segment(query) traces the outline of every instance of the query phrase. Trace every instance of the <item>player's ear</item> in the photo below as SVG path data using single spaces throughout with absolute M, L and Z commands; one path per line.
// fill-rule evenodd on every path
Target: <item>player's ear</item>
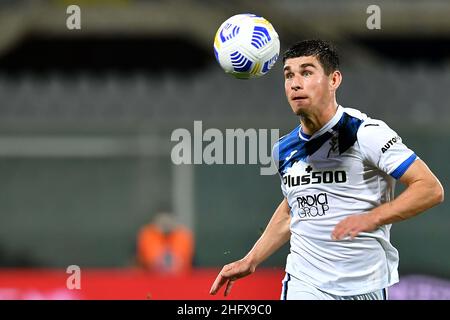
M 339 70 L 335 70 L 330 74 L 329 79 L 330 89 L 335 90 L 337 90 L 340 85 L 342 81 L 342 75 L 340 71 Z

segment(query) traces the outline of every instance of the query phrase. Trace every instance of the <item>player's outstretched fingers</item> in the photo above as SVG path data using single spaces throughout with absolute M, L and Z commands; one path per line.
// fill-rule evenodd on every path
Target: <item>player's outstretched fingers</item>
M 226 283 L 227 279 L 220 274 L 222 273 L 219 273 L 219 274 L 216 278 L 210 290 L 210 294 L 213 295 L 215 295 L 222 286 Z
M 235 267 L 236 264 L 234 262 L 223 267 L 222 271 L 220 273 L 224 278 L 228 279 L 233 276 L 236 272 L 237 271 Z
M 234 263 L 230 263 L 232 264 L 225 265 L 222 269 L 219 274 L 216 278 L 210 290 L 210 294 L 215 295 L 225 283 L 229 280 L 230 276 L 227 274 L 233 269 Z
M 224 296 L 228 296 L 230 293 L 233 285 L 235 281 L 236 280 L 229 280 L 227 284 L 226 289 L 224 295 Z

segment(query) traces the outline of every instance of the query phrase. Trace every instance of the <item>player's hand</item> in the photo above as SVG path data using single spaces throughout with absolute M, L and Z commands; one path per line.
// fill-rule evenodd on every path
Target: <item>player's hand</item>
M 226 290 L 225 288 L 224 296 L 228 296 L 230 292 L 235 281 L 252 273 L 255 271 L 255 267 L 251 263 L 245 259 L 240 260 L 224 266 L 221 271 L 216 278 L 210 290 L 210 295 L 215 295 L 219 290 L 226 282 Z
M 369 213 L 363 213 L 365 214 L 355 215 L 346 218 L 339 222 L 333 230 L 331 238 L 334 240 L 340 240 L 348 236 L 349 236 L 352 241 L 360 232 L 370 232 L 378 228 L 378 226 L 373 216 Z

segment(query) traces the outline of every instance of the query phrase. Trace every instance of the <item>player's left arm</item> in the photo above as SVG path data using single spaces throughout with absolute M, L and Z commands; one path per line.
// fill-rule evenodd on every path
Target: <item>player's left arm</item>
M 332 240 L 339 240 L 347 236 L 353 238 L 361 232 L 369 232 L 374 230 L 380 226 L 408 219 L 444 201 L 444 191 L 441 183 L 422 160 L 416 159 L 401 177 L 399 180 L 406 185 L 406 189 L 393 201 L 383 204 L 366 213 L 349 217 L 346 218 L 337 224 L 332 234 Z

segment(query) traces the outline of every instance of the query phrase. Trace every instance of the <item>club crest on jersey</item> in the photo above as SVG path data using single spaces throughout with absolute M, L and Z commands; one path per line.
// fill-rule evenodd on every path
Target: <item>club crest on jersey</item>
M 330 146 L 330 148 L 327 155 L 327 158 L 329 158 L 331 153 L 336 153 L 338 150 L 338 138 L 335 134 L 334 136 L 332 136 L 329 142 Z

